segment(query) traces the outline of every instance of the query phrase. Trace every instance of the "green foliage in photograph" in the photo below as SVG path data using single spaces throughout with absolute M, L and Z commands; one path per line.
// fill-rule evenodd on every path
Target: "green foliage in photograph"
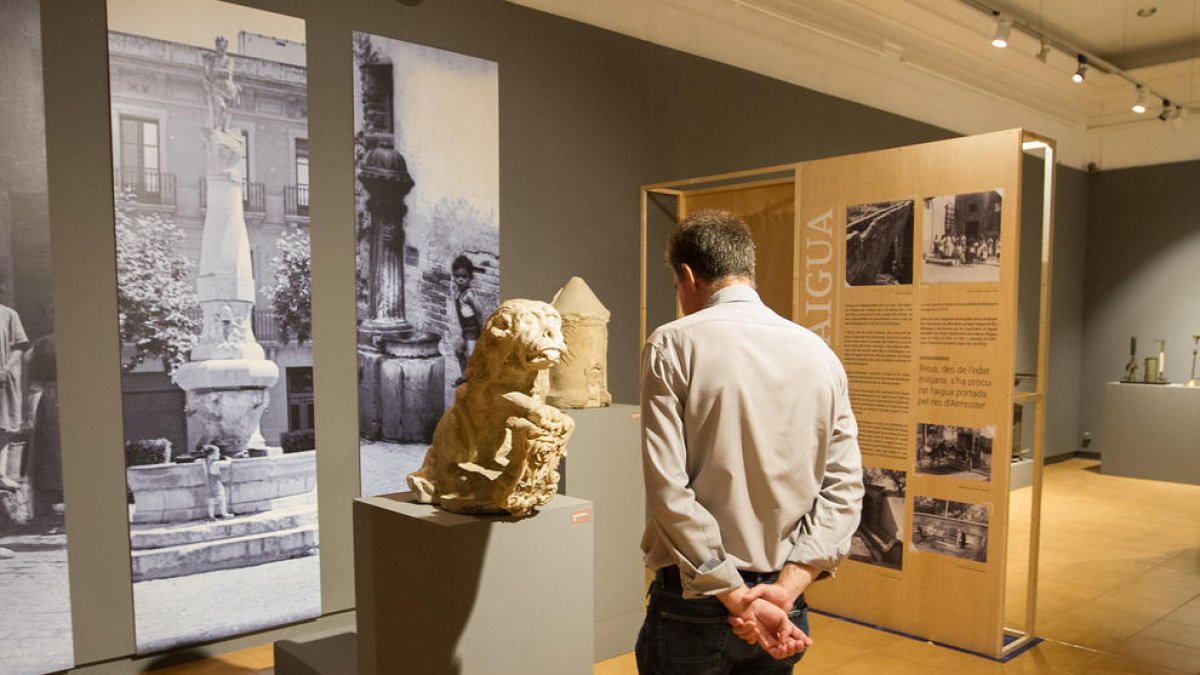
M 294 339 L 299 345 L 311 340 L 312 324 L 311 301 L 311 245 L 308 230 L 298 227 L 293 227 L 284 232 L 277 241 L 278 253 L 273 259 L 275 266 L 274 285 L 270 293 L 270 298 L 279 323 L 280 339 L 285 345 Z
M 134 353 L 121 365 L 125 371 L 133 370 L 148 359 L 160 359 L 168 374 L 186 362 L 190 352 L 197 342 L 196 323 L 187 313 L 197 305 L 194 286 L 188 279 L 193 264 L 177 251 L 184 235 L 180 227 L 157 213 L 139 211 L 131 191 L 116 194 L 116 246 L 119 332 L 122 343 L 134 345 Z

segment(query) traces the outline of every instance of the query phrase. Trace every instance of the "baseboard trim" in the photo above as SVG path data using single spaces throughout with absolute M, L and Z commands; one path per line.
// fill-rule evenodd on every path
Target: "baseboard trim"
M 1098 452 L 1093 452 L 1089 451 L 1077 450 L 1077 451 L 1065 453 L 1048 457 L 1045 460 L 1045 465 L 1050 465 L 1059 463 L 1074 459 L 1100 460 L 1102 455 Z

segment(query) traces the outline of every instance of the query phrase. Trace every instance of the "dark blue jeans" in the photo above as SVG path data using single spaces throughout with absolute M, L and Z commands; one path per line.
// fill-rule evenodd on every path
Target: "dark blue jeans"
M 792 666 L 803 657 L 804 652 L 777 661 L 758 645 L 750 645 L 735 635 L 727 621 L 728 612 L 724 605 L 714 597 L 684 600 L 678 586 L 663 582 L 661 574 L 651 583 L 649 607 L 636 643 L 636 658 L 639 675 L 760 675 L 792 673 Z M 802 594 L 789 614 L 792 622 L 808 635 L 809 629 L 806 604 Z M 769 583 L 774 578 L 766 577 L 761 583 Z

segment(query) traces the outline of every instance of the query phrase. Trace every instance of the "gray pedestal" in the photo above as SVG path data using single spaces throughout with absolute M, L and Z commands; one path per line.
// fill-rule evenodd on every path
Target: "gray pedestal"
M 1105 474 L 1196 484 L 1200 484 L 1200 388 L 1188 388 L 1178 385 L 1156 385 L 1117 383 L 1110 382 L 1105 385 L 1102 428 L 1099 439 L 1101 446 L 1101 472 Z
M 364 675 L 391 675 L 410 672 L 425 675 L 525 675 L 529 673 L 583 675 L 592 673 L 593 635 L 593 544 L 592 503 L 558 495 L 531 519 L 461 516 L 415 502 L 410 492 L 354 500 L 354 525 L 359 674 Z
M 301 640 L 279 640 L 274 643 L 274 671 L 276 675 L 357 675 L 358 671 L 356 663 L 356 635 L 352 630 L 325 637 Z
M 568 445 L 566 494 L 592 501 L 596 507 L 595 543 L 595 661 L 600 661 L 633 651 L 637 634 L 644 618 L 645 574 L 640 544 L 645 518 L 639 423 L 633 416 L 639 407 L 631 405 L 614 405 L 610 407 L 566 411 L 576 422 L 576 429 Z

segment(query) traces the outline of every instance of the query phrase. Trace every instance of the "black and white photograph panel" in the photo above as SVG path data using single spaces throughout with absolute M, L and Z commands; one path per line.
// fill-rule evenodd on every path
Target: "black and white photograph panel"
M 914 496 L 912 539 L 913 548 L 920 551 L 930 552 L 978 562 L 986 562 L 989 524 L 991 505 L 986 503 L 966 503 L 921 496 Z
M 143 654 L 313 618 L 320 614 L 309 235 L 309 171 L 305 29 L 304 20 L 213 0 L 108 0 L 110 88 L 116 216 L 116 245 L 122 398 L 137 651 Z
M 74 665 L 65 525 L 65 500 L 62 478 L 47 187 L 40 9 L 38 0 L 6 0 L 0 3 L 0 132 L 0 452 L 0 674 L 27 675 L 64 670 Z
M 901 285 L 912 284 L 913 274 L 914 201 L 904 200 L 847 206 L 846 222 L 846 281 L 849 286 Z
M 484 323 L 499 304 L 499 157 L 498 68 L 495 62 L 361 32 L 354 33 L 357 317 L 359 388 L 361 493 L 368 496 L 408 490 L 405 478 L 420 467 L 438 421 L 451 404 Z
M 919 423 L 916 432 L 916 473 L 940 476 L 963 480 L 990 481 L 992 466 L 992 451 L 997 427 L 989 425 L 979 428 L 939 424 Z
M 898 570 L 902 570 L 905 526 L 906 475 L 905 471 L 863 466 L 863 478 L 865 490 L 860 523 L 851 540 L 850 559 Z
M 998 189 L 990 191 L 924 198 L 924 223 L 922 241 L 922 284 L 972 282 L 998 282 L 1000 277 L 1001 211 L 1003 191 Z

